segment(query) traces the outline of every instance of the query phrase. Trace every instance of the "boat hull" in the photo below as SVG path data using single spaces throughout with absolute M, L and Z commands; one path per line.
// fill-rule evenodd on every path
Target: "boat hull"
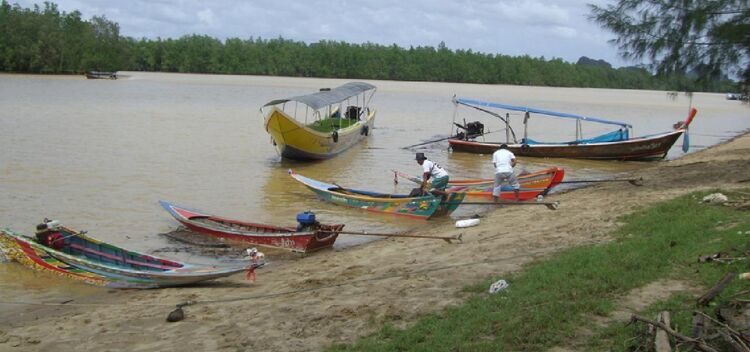
M 345 128 L 339 129 L 336 136 L 331 133 L 325 133 L 313 130 L 289 116 L 280 109 L 274 107 L 269 111 L 265 121 L 265 128 L 271 136 L 276 147 L 282 157 L 295 160 L 321 160 L 331 158 L 345 151 L 355 145 L 368 136 L 374 127 L 375 115 L 375 110 L 370 110 L 364 119 Z
M 555 167 L 517 177 L 521 187 L 517 198 L 511 186 L 505 185 L 501 186 L 500 199 L 507 200 L 527 200 L 534 199 L 540 195 L 545 196 L 551 188 L 559 184 L 564 179 L 564 170 L 560 168 Z M 467 198 L 493 198 L 492 194 L 494 183 L 494 179 L 481 179 L 477 180 L 459 180 L 449 183 L 448 191 L 466 193 Z
M 111 80 L 117 79 L 117 74 L 114 72 L 99 72 L 93 71 L 86 73 L 87 80 L 88 79 L 113 79 Z
M 10 230 L 0 230 L 0 247 L 7 258 L 35 271 L 49 273 L 69 279 L 81 281 L 92 285 L 115 288 L 118 287 L 127 287 L 128 283 L 71 266 L 49 255 L 43 247 L 35 244 L 33 242 L 20 238 L 21 236 L 16 234 L 12 234 Z
M 633 138 L 626 141 L 570 145 L 550 144 L 533 144 L 529 145 L 515 144 L 508 144 L 508 149 L 517 156 L 536 157 L 545 157 L 591 159 L 638 160 L 660 159 L 665 157 L 668 151 L 682 134 L 685 130 L 678 130 L 649 137 Z M 452 139 L 448 141 L 453 151 L 482 154 L 491 154 L 498 149 L 502 143 L 494 143 L 470 141 Z
M 59 231 L 64 238 L 62 248 L 58 250 L 37 243 L 34 239 L 18 234 L 6 229 L 0 231 L 0 239 L 3 250 L 9 257 L 22 264 L 35 270 L 50 272 L 96 285 L 117 288 L 155 288 L 187 285 L 228 276 L 248 270 L 246 266 L 241 266 L 221 268 L 207 265 L 196 265 L 177 262 L 123 249 L 94 239 L 72 229 L 61 227 Z M 260 265 L 251 264 L 252 269 Z
M 238 244 L 248 244 L 266 247 L 284 249 L 304 253 L 332 247 L 338 236 L 337 231 L 342 231 L 344 224 L 328 225 L 321 225 L 318 229 L 311 231 L 298 231 L 293 227 L 281 227 L 233 220 L 206 214 L 199 211 L 178 206 L 165 201 L 160 201 L 161 206 L 166 210 L 178 221 L 190 230 L 194 232 L 229 241 Z
M 345 189 L 338 186 L 311 179 L 297 174 L 290 170 L 290 175 L 316 194 L 321 199 L 336 204 L 370 211 L 427 220 L 436 217 L 451 214 L 461 203 L 465 197 L 465 193 L 453 192 L 448 193 L 444 201 L 442 197 L 436 196 L 408 197 Z

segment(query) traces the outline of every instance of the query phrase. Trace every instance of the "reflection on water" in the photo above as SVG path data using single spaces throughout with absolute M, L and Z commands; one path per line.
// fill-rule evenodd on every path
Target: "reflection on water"
M 178 225 L 156 202 L 163 199 L 225 217 L 279 225 L 294 225 L 296 213 L 313 209 L 322 223 L 344 223 L 349 231 L 394 232 L 451 222 L 450 218 L 427 222 L 371 213 L 324 203 L 286 174 L 289 168 L 309 177 L 346 186 L 382 192 L 408 193 L 413 186 L 408 182 L 393 183 L 393 169 L 412 174 L 421 173 L 412 151 L 400 147 L 448 136 L 454 116 L 453 95 L 612 119 L 634 124 L 636 136 L 668 131 L 674 122 L 685 118 L 689 102 L 683 95 L 672 101 L 665 92 L 651 91 L 556 88 L 413 82 L 369 81 L 379 87 L 372 104 L 377 110 L 375 129 L 365 142 L 330 160 L 311 163 L 293 163 L 279 159 L 263 126 L 259 107 L 273 99 L 299 95 L 342 84 L 348 80 L 241 76 L 143 73 L 126 73 L 127 78 L 115 80 L 89 80 L 74 76 L 0 75 L 0 126 L 0 224 L 27 234 L 45 217 L 58 219 L 74 228 L 88 230 L 92 236 L 143 252 L 170 245 L 160 234 Z M 750 127 L 747 106 L 725 100 L 723 95 L 695 93 L 692 104 L 700 110 L 690 130 L 693 146 L 711 146 Z M 564 167 L 569 179 L 601 178 L 642 167 L 645 163 L 519 158 L 519 168 L 533 171 L 553 166 Z M 457 178 L 492 177 L 490 155 L 450 153 L 444 141 L 419 148 Z M 72 290 L 68 284 L 0 263 L 0 290 L 3 294 L 42 290 Z M 538 139 L 565 140 L 576 131 L 573 124 L 533 118 L 529 133 Z M 493 132 L 486 138 L 506 138 L 498 121 L 487 120 L 486 125 Z M 366 237 L 342 236 L 336 246 L 340 248 L 365 241 Z M 485 210 L 480 207 L 460 207 L 453 219 Z M 459 111 L 456 121 L 482 119 L 475 112 Z M 681 139 L 668 155 L 672 158 L 681 156 Z M 598 134 L 600 126 L 583 126 L 585 134 Z M 177 256 L 191 261 L 212 262 L 211 258 Z M 520 123 L 520 116 L 511 116 L 513 123 Z M 516 127 L 519 139 L 523 130 Z

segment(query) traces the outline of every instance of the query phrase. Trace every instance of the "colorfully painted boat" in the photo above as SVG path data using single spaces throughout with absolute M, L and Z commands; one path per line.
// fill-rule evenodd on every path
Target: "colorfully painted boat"
M 265 264 L 261 261 L 251 262 L 246 265 L 227 267 L 183 263 L 128 250 L 88 237 L 85 233 L 57 225 L 49 230 L 59 234 L 59 241 L 54 244 L 55 248 L 38 243 L 36 239 L 19 234 L 7 229 L 0 230 L 0 248 L 7 257 L 37 271 L 49 272 L 95 285 L 114 288 L 155 288 L 187 285 L 253 270 Z
M 290 175 L 315 193 L 319 198 L 332 203 L 361 209 L 374 212 L 378 212 L 427 220 L 436 217 L 450 214 L 459 206 L 465 197 L 465 193 L 455 192 L 448 192 L 444 201 L 442 196 L 429 195 L 418 197 L 410 197 L 406 195 L 400 195 L 388 194 L 352 189 L 311 179 L 288 170 Z
M 521 187 L 517 200 L 527 200 L 536 198 L 540 195 L 545 196 L 551 188 L 559 184 L 563 179 L 565 174 L 564 169 L 555 167 L 554 167 L 518 176 L 518 180 Z M 466 193 L 467 198 L 491 198 L 494 184 L 494 179 L 451 179 L 448 184 L 448 191 Z M 503 185 L 501 188 L 500 198 L 504 200 L 516 200 L 515 195 L 512 189 L 509 185 Z M 412 176 L 396 171 L 399 177 L 406 178 L 415 183 L 421 183 L 421 178 Z
M 288 249 L 297 252 L 310 252 L 332 246 L 337 238 L 338 234 L 343 228 L 344 224 L 327 225 L 316 223 L 305 224 L 301 223 L 295 227 L 283 227 L 233 220 L 207 214 L 203 212 L 175 205 L 165 201 L 160 201 L 161 206 L 166 210 L 177 220 L 191 231 L 222 239 L 240 244 L 249 244 L 274 248 Z
M 693 108 L 686 120 L 676 123 L 674 131 L 639 137 L 630 137 L 631 125 L 622 122 L 520 106 L 466 99 L 453 99 L 456 106 L 465 106 L 491 114 L 505 122 L 506 132 L 506 142 L 480 142 L 475 139 L 484 135 L 482 123 L 464 126 L 458 125 L 463 131 L 458 132 L 455 138 L 448 140 L 452 151 L 485 154 L 490 154 L 499 149 L 502 144 L 507 144 L 509 150 L 518 156 L 594 159 L 638 160 L 660 159 L 664 158 L 678 138 L 684 135 L 683 144 L 683 152 L 689 149 L 688 128 L 698 111 Z M 572 119 L 576 119 L 576 139 L 568 142 L 540 142 L 527 137 L 527 127 L 532 113 L 546 116 Z M 495 112 L 487 110 L 489 108 L 524 112 L 524 137 L 518 142 L 507 118 Z M 582 121 L 613 125 L 618 126 L 618 129 L 592 138 L 582 138 Z
M 369 107 L 376 89 L 373 85 L 363 82 L 351 82 L 332 89 L 324 89 L 312 94 L 270 101 L 261 108 L 261 113 L 265 115 L 265 128 L 272 138 L 273 143 L 282 157 L 295 160 L 316 160 L 332 158 L 350 148 L 368 136 L 374 127 L 375 111 Z

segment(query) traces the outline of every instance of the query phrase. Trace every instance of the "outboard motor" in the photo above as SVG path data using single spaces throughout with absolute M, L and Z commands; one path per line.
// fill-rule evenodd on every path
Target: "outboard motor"
M 481 122 L 477 121 L 473 121 L 475 122 L 471 122 L 467 123 L 466 127 L 466 131 L 467 137 L 471 138 L 474 137 L 479 136 L 484 134 L 484 126 Z
M 455 138 L 462 140 L 467 140 L 475 138 L 484 134 L 484 125 L 478 121 L 473 121 L 475 122 L 470 122 L 465 125 L 457 124 L 459 123 L 454 123 L 460 130 L 457 129 L 457 132 Z
M 301 232 L 315 229 L 319 226 L 319 222 L 316 219 L 315 214 L 311 211 L 305 211 L 297 214 L 297 232 Z

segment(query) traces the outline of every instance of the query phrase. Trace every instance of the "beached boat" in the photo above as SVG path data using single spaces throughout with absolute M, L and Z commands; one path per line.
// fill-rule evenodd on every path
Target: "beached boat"
M 312 94 L 270 101 L 260 109 L 265 116 L 265 128 L 272 138 L 273 143 L 282 157 L 297 160 L 317 160 L 331 158 L 350 148 L 368 136 L 374 127 L 375 110 L 369 107 L 376 89 L 373 85 L 362 82 L 351 82 L 332 89 L 324 89 Z
M 86 77 L 89 79 L 117 79 L 117 75 L 116 72 L 108 72 L 94 71 L 90 71 L 86 73 Z
M 551 188 L 559 184 L 563 179 L 565 174 L 564 169 L 555 167 L 554 167 L 518 176 L 518 180 L 521 187 L 519 194 L 519 200 L 527 200 L 536 198 L 540 195 L 545 196 L 549 192 Z M 494 181 L 493 179 L 450 179 L 447 191 L 454 192 L 461 192 L 466 193 L 467 198 L 491 198 Z M 501 188 L 500 198 L 504 200 L 516 200 L 512 187 L 504 184 Z M 398 177 L 405 178 L 416 183 L 421 183 L 421 178 L 412 176 L 396 171 Z
M 69 278 L 83 281 L 90 284 L 115 288 L 151 288 L 181 286 L 219 278 L 254 269 L 263 265 L 262 261 L 228 267 L 221 267 L 184 263 L 170 260 L 128 250 L 91 238 L 81 232 L 59 225 L 55 221 L 47 222 L 50 232 L 58 235 L 57 240 L 51 247 L 40 244 L 36 239 L 19 234 L 7 229 L 0 230 L 0 248 L 7 257 L 35 270 L 53 273 Z
M 406 195 L 400 195 L 388 194 L 352 189 L 311 179 L 295 173 L 289 169 L 290 175 L 315 193 L 319 198 L 336 204 L 359 208 L 365 210 L 422 219 L 428 219 L 449 214 L 459 206 L 465 197 L 466 193 L 454 192 L 448 192 L 445 201 L 443 197 L 430 195 L 417 197 L 410 197 Z
M 191 231 L 222 239 L 239 244 L 249 244 L 268 247 L 286 249 L 298 252 L 309 252 L 330 247 L 334 244 L 338 234 L 343 228 L 344 224 L 326 225 L 317 223 L 314 218 L 310 219 L 306 212 L 297 216 L 299 224 L 295 227 L 282 227 L 228 219 L 207 214 L 200 211 L 178 206 L 165 201 L 160 201 L 161 206 L 166 210 L 177 220 Z
M 453 151 L 486 154 L 491 154 L 503 144 L 507 144 L 509 150 L 518 156 L 594 159 L 641 160 L 664 158 L 677 139 L 684 134 L 683 151 L 687 151 L 689 147 L 687 135 L 688 128 L 698 110 L 692 108 L 687 120 L 676 123 L 674 131 L 639 137 L 629 137 L 632 126 L 626 123 L 597 118 L 520 106 L 466 99 L 453 99 L 456 106 L 466 106 L 495 116 L 505 122 L 506 131 L 506 142 L 480 142 L 475 139 L 484 135 L 483 124 L 469 124 L 461 127 L 455 138 L 449 139 L 449 144 Z M 533 140 L 526 135 L 531 113 L 552 117 L 576 119 L 576 139 L 568 142 L 544 142 Z M 508 120 L 499 114 L 486 109 L 489 108 L 524 112 L 524 137 L 518 142 Z M 582 121 L 613 125 L 618 126 L 618 129 L 592 138 L 582 138 Z

